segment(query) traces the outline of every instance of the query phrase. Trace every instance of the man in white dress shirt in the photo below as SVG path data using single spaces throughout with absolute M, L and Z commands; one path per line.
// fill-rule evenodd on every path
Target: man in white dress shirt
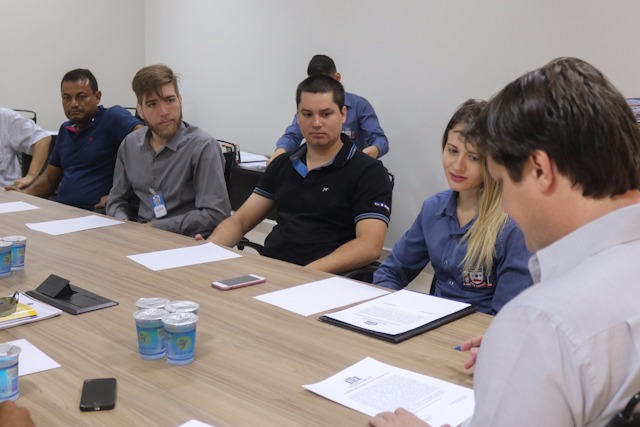
M 534 285 L 509 302 L 498 314 L 487 331 L 477 358 L 474 377 L 475 409 L 473 416 L 463 425 L 476 427 L 529 426 L 606 426 L 621 411 L 632 396 L 640 390 L 640 288 L 636 263 L 640 257 L 640 131 L 625 99 L 596 68 L 576 58 L 559 58 L 509 84 L 491 100 L 467 133 L 488 156 L 490 174 L 503 186 L 503 208 L 518 224 L 524 233 L 528 249 L 536 253 L 529 262 Z M 393 413 L 387 411 L 371 419 L 370 424 L 376 427 L 427 425 L 407 411 L 400 409 Z

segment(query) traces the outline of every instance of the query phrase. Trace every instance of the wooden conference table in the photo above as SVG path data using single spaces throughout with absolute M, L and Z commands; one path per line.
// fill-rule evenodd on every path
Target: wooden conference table
M 128 259 L 128 255 L 195 245 L 194 239 L 132 223 L 54 236 L 28 229 L 25 223 L 86 216 L 88 212 L 19 193 L 0 191 L 0 202 L 25 201 L 42 209 L 0 214 L 0 236 L 23 235 L 28 237 L 25 269 L 0 280 L 2 294 L 35 289 L 49 274 L 56 274 L 83 288 L 119 302 L 117 306 L 75 316 L 63 312 L 61 316 L 0 331 L 0 342 L 24 338 L 58 362 L 63 367 L 20 377 L 20 396 L 17 403 L 28 408 L 38 426 L 86 425 L 97 426 L 178 426 L 193 418 L 218 427 L 237 426 L 365 426 L 369 417 L 304 390 L 302 385 L 320 381 L 368 356 L 393 365 L 470 387 L 473 377 L 461 367 L 466 355 L 451 348 L 465 340 L 485 331 L 491 316 L 477 313 L 396 345 L 319 322 L 316 315 L 304 317 L 254 299 L 256 295 L 325 278 L 331 275 L 246 253 L 242 258 L 154 272 Z M 133 314 L 138 297 L 161 296 L 171 300 L 188 299 L 200 303 L 195 362 L 186 366 L 169 366 L 165 360 L 147 361 L 139 358 Z M 78 407 L 83 379 L 115 376 L 118 382 L 117 402 L 114 411 L 80 412 Z M 220 291 L 210 286 L 210 281 L 252 273 L 267 277 L 267 283 L 229 291 Z

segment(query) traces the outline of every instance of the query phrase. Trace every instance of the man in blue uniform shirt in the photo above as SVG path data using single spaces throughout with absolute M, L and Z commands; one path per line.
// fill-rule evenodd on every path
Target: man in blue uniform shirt
M 389 150 L 388 141 L 380 124 L 377 116 L 371 104 L 364 98 L 355 94 L 345 92 L 346 120 L 342 128 L 342 132 L 347 135 L 355 146 L 373 158 L 378 158 L 386 154 Z M 291 125 L 286 129 L 285 134 L 276 142 L 276 149 L 270 160 L 286 152 L 290 152 L 296 149 L 304 139 L 296 115 Z M 341 74 L 337 72 L 334 61 L 326 55 L 315 55 L 310 61 L 307 71 L 308 76 L 317 75 L 327 75 L 341 81 Z
M 90 70 L 76 69 L 65 74 L 61 83 L 62 106 L 69 121 L 63 123 L 59 130 L 46 170 L 23 192 L 40 197 L 50 197 L 57 191 L 56 200 L 62 203 L 90 210 L 103 208 L 113 180 L 113 174 L 118 148 L 125 136 L 135 129 L 142 127 L 142 123 L 122 107 L 116 106 L 107 109 L 100 105 L 101 96 L 96 79 Z
M 277 224 L 265 241 L 264 255 L 327 272 L 341 273 L 370 264 L 380 256 L 390 216 L 391 204 L 391 184 L 383 165 L 355 148 L 348 137 L 342 133 L 342 126 L 346 118 L 346 108 L 344 104 L 344 89 L 337 79 L 323 75 L 309 77 L 299 85 L 296 95 L 298 110 L 298 123 L 307 142 L 291 154 L 278 157 L 268 167 L 253 193 L 236 213 L 217 226 L 209 240 L 217 244 L 234 246 L 275 208 L 277 208 Z

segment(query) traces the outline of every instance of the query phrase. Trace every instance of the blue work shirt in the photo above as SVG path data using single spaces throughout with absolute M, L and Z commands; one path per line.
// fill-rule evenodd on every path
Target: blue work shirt
M 435 273 L 435 296 L 476 304 L 481 312 L 496 314 L 506 303 L 533 283 L 528 268 L 528 261 L 532 254 L 526 249 L 523 234 L 512 219 L 508 219 L 497 238 L 492 270 L 490 273 L 466 274 L 462 271 L 462 262 L 467 250 L 467 243 L 460 241 L 476 219 L 461 227 L 456 214 L 457 202 L 457 193 L 447 189 L 429 198 L 424 202 L 420 213 L 411 227 L 394 246 L 391 254 L 374 274 L 374 284 L 393 289 L 403 289 L 431 262 Z
M 389 146 L 388 141 L 380 124 L 377 116 L 371 104 L 364 98 L 355 94 L 349 93 L 345 93 L 345 105 L 347 108 L 346 121 L 343 125 L 343 133 L 347 135 L 355 146 L 361 150 L 371 146 L 376 146 L 379 151 L 379 157 L 381 157 L 389 151 Z M 288 152 L 292 151 L 298 147 L 304 138 L 299 127 L 296 114 L 291 125 L 286 130 L 284 134 L 276 143 L 276 148 L 283 148 Z

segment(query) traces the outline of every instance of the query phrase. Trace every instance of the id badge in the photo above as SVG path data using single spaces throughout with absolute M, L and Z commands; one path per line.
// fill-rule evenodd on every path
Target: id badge
M 160 218 L 166 216 L 167 212 L 164 200 L 161 193 L 157 193 L 153 194 L 151 200 L 154 212 L 156 218 Z

